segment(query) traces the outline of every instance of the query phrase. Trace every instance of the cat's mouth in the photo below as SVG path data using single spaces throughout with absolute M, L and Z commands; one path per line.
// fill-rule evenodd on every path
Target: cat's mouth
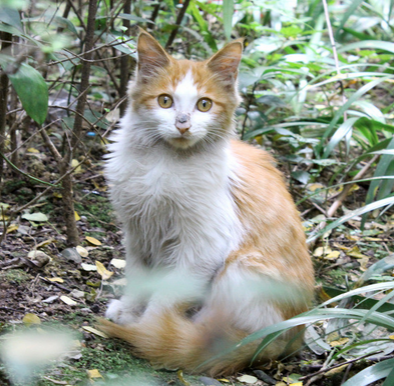
M 197 141 L 196 138 L 192 138 L 189 134 L 189 136 L 186 136 L 182 135 L 184 136 L 174 137 L 168 140 L 169 143 L 173 146 L 177 148 L 184 149 L 186 149 L 193 146 Z

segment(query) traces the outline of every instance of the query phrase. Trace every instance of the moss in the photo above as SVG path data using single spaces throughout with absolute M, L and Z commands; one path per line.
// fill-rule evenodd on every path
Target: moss
M 12 269 L 8 270 L 0 271 L 0 281 L 5 281 L 11 283 L 13 282 L 19 284 L 25 283 L 32 279 L 32 276 L 24 271 L 20 269 Z

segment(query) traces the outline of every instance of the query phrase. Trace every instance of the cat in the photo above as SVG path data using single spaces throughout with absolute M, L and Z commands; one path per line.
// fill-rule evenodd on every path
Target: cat
M 312 297 L 314 282 L 312 265 L 298 213 L 282 177 L 269 153 L 235 139 L 234 112 L 240 102 L 237 86 L 237 73 L 243 50 L 243 40 L 232 41 L 207 60 L 199 62 L 173 59 L 151 35 L 142 30 L 137 42 L 138 62 L 137 74 L 129 87 L 129 103 L 127 111 L 114 135 L 106 165 L 106 176 L 109 182 L 111 199 L 123 227 L 126 252 L 126 275 L 130 285 L 121 300 L 112 300 L 105 315 L 114 321 L 102 320 L 100 328 L 109 335 L 129 341 L 134 354 L 166 368 L 205 372 L 212 375 L 231 374 L 249 365 L 258 343 L 250 344 L 210 361 L 211 357 L 221 352 L 249 334 L 273 324 L 290 318 L 307 310 Z M 278 339 L 259 355 L 258 362 L 276 358 L 284 352 L 290 353 L 300 345 L 302 328 L 294 328 Z

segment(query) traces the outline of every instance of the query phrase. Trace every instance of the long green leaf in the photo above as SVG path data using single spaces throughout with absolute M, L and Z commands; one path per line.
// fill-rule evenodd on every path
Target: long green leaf
M 225 35 L 227 40 L 230 40 L 231 36 L 232 28 L 232 21 L 234 10 L 234 1 L 232 0 L 223 0 L 223 19 L 224 29 Z
M 324 159 L 328 158 L 328 157 L 341 140 L 349 133 L 352 128 L 354 123 L 360 118 L 357 117 L 352 117 L 347 120 L 341 125 L 339 127 L 335 133 L 331 138 L 325 150 L 322 158 Z
M 390 165 L 394 157 L 393 155 L 387 154 L 382 156 L 376 168 L 374 173 L 374 177 L 386 176 L 386 172 Z M 381 181 L 375 180 L 377 181 L 372 181 L 369 187 L 366 198 L 366 203 L 367 205 L 372 202 L 381 183 Z M 394 149 L 394 137 L 390 142 L 387 147 L 387 151 L 388 150 Z M 361 226 L 363 229 L 366 219 L 366 215 L 364 215 L 362 219 Z
M 353 15 L 355 11 L 364 0 L 354 0 L 349 7 L 343 16 L 339 25 L 336 31 L 335 38 L 338 39 L 339 39 L 342 29 L 346 23 L 349 18 L 349 17 Z
M 317 238 L 321 236 L 328 231 L 335 228 L 340 225 L 346 222 L 356 216 L 359 216 L 363 214 L 388 205 L 394 204 L 394 197 L 388 197 L 390 198 L 383 199 L 370 204 L 363 207 L 354 211 L 352 211 L 344 216 L 333 222 L 315 234 L 310 236 L 307 240 L 307 243 L 309 243 Z
M 387 359 L 387 360 L 380 362 L 365 369 L 360 372 L 356 375 L 349 379 L 349 380 L 342 384 L 342 386 L 365 386 L 369 385 L 374 382 L 386 377 L 393 371 L 394 363 L 394 359 Z
M 374 50 L 379 49 L 394 53 L 394 43 L 386 42 L 384 41 L 371 40 L 367 41 L 363 41 L 349 44 L 343 46 L 338 49 L 338 52 L 346 52 L 351 50 L 360 49 L 370 49 Z
M 330 123 L 324 134 L 319 147 L 318 146 L 318 150 L 319 154 L 321 149 L 327 137 L 331 135 L 332 130 L 336 124 L 343 115 L 346 110 L 350 107 L 353 102 L 357 100 L 366 93 L 377 85 L 386 80 L 388 78 L 384 77 L 386 78 L 376 79 L 365 85 L 355 92 L 347 101 L 336 113 L 334 117 Z
M 388 375 L 385 381 L 382 386 L 394 386 L 394 368 L 392 368 L 392 369 Z
M 42 124 L 46 119 L 48 108 L 48 88 L 45 81 L 39 72 L 32 67 L 25 63 L 22 63 L 16 73 L 12 74 L 7 74 L 17 94 L 21 101 L 23 107 L 28 115 L 39 124 Z M 9 57 L 0 54 L 0 64 L 4 70 L 15 61 Z
M 19 11 L 17 9 L 8 7 L 4 5 L 0 6 L 0 21 L 7 24 L 12 26 L 19 30 L 21 32 L 23 32 Z

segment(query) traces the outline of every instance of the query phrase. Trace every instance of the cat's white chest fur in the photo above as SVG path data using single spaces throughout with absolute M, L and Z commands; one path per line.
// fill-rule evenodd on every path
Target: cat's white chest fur
M 233 169 L 235 164 L 228 146 L 224 143 L 218 144 L 211 152 L 179 153 L 162 144 L 149 148 L 139 146 L 140 138 L 136 130 L 123 126 L 115 136 L 115 143 L 109 148 L 113 152 L 107 164 L 106 174 L 111 184 L 111 197 L 116 210 L 124 226 L 128 259 L 141 260 L 151 266 L 166 266 L 193 269 L 197 275 L 210 278 L 223 263 L 228 254 L 238 246 L 241 236 L 241 227 L 236 211 L 236 207 L 230 192 L 230 176 L 233 180 Z

